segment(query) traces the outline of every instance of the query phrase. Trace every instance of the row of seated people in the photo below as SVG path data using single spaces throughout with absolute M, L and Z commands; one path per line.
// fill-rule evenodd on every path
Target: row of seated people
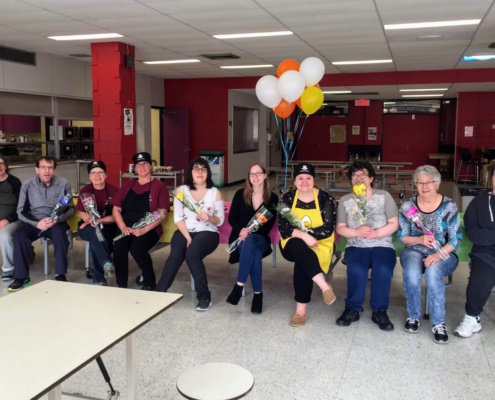
M 296 311 L 290 322 L 293 327 L 302 326 L 308 318 L 306 308 L 311 299 L 314 282 L 321 289 L 324 302 L 331 305 L 337 298 L 325 278 L 333 252 L 334 230 L 346 238 L 347 292 L 344 311 L 337 321 L 339 326 L 348 326 L 359 320 L 364 302 L 369 269 L 371 268 L 371 298 L 372 320 L 384 331 L 395 329 L 387 314 L 392 276 L 396 263 L 396 255 L 391 236 L 397 231 L 398 240 L 406 246 L 400 255 L 408 315 L 404 329 L 412 334 L 418 332 L 421 314 L 421 281 L 424 273 L 431 309 L 434 339 L 438 343 L 448 343 L 445 321 L 445 300 L 444 277 L 452 274 L 459 264 L 455 253 L 462 239 L 461 223 L 455 202 L 437 192 L 442 179 L 436 168 L 428 165 L 416 168 L 414 179 L 419 194 L 407 201 L 417 207 L 434 233 L 434 238 L 425 235 L 398 211 L 396 204 L 388 192 L 372 188 L 375 174 L 372 164 L 357 160 L 349 168 L 349 176 L 353 183 L 366 185 L 366 222 L 364 226 L 353 193 L 343 196 L 337 208 L 330 194 L 314 186 L 315 168 L 310 164 L 299 164 L 294 167 L 294 188 L 283 195 L 282 199 L 310 230 L 306 233 L 295 228 L 279 214 L 280 250 L 284 258 L 294 263 L 294 284 Z M 161 223 L 170 208 L 168 191 L 164 183 L 151 177 L 151 156 L 143 151 L 132 157 L 138 176 L 118 189 L 106 182 L 106 165 L 99 160 L 87 165 L 91 183 L 80 191 L 94 194 L 101 218 L 96 223 L 103 224 L 105 241 L 98 241 L 94 225 L 79 200 L 76 206 L 81 213 L 79 235 L 89 242 L 94 266 L 93 283 L 99 285 L 115 284 L 125 289 L 128 285 L 128 252 L 132 255 L 142 272 L 135 281 L 145 290 L 168 291 L 185 260 L 195 281 L 198 300 L 197 311 L 207 311 L 212 303 L 203 259 L 215 251 L 219 243 L 218 227 L 225 221 L 222 193 L 213 186 L 210 167 L 203 158 L 191 161 L 182 190 L 201 205 L 202 213 L 196 214 L 174 199 L 174 220 L 178 228 L 172 236 L 170 253 L 157 284 L 149 251 L 158 241 L 162 233 Z M 9 173 L 5 160 L 0 157 L 0 243 L 4 262 L 2 281 L 14 280 L 8 291 L 16 291 L 30 285 L 29 270 L 29 250 L 32 242 L 41 235 L 52 240 L 55 248 L 56 280 L 67 281 L 67 221 L 75 212 L 74 204 L 56 221 L 50 220 L 51 211 L 61 197 L 71 192 L 68 181 L 55 175 L 56 160 L 43 156 L 36 163 L 37 176 L 22 183 Z M 273 205 L 278 202 L 278 196 L 270 190 L 266 168 L 257 162 L 250 165 L 244 186 L 234 195 L 228 220 L 232 228 L 229 244 L 239 237 L 241 244 L 230 256 L 229 263 L 239 263 L 237 281 L 226 301 L 234 306 L 238 304 L 249 276 L 253 287 L 252 313 L 262 313 L 262 259 L 271 253 L 269 233 L 275 222 L 273 218 L 251 235 L 245 227 L 262 205 L 276 215 Z M 455 331 L 456 336 L 467 337 L 481 330 L 480 315 L 495 284 L 495 226 L 490 195 L 475 197 L 464 216 L 467 236 L 474 243 L 464 320 Z M 144 214 L 160 209 L 163 215 L 152 224 L 136 229 L 131 228 Z M 445 261 L 432 246 L 434 239 L 450 255 Z M 112 238 L 121 233 L 126 236 L 114 243 Z

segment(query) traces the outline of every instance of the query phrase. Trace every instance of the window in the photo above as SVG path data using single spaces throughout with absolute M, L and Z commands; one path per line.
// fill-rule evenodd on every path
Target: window
M 257 109 L 252 109 L 234 106 L 233 115 L 233 154 L 258 151 L 258 139 L 259 113 Z
M 414 100 L 410 101 L 386 101 L 383 103 L 384 107 L 383 112 L 385 114 L 439 114 L 441 106 L 440 105 L 440 100 Z

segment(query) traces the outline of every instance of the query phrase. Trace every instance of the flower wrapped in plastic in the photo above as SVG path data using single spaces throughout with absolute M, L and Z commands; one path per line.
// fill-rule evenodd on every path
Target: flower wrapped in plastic
M 314 231 L 305 225 L 293 210 L 286 204 L 282 201 L 279 202 L 281 203 L 272 205 L 275 210 L 279 213 L 279 215 L 286 219 L 289 224 L 295 228 L 305 233 L 314 233 Z M 319 251 L 316 245 L 314 248 L 317 253 Z
M 81 199 L 86 212 L 90 218 L 95 228 L 97 237 L 99 241 L 103 242 L 105 239 L 101 231 L 103 228 L 103 224 L 98 224 L 97 220 L 101 217 L 97 209 L 96 201 L 94 195 L 89 193 L 84 193 L 81 195 Z
M 366 185 L 361 183 L 353 186 L 353 192 L 357 207 L 357 211 L 353 211 L 352 214 L 358 213 L 360 220 L 360 224 L 362 225 L 367 221 L 366 213 L 367 193 L 366 189 Z
M 65 213 L 69 209 L 69 205 L 72 199 L 72 195 L 71 194 L 67 194 L 61 198 L 52 211 L 51 216 L 44 219 L 47 221 L 57 221 L 60 216 Z M 44 231 L 39 231 L 41 232 L 37 235 L 40 236 Z
M 401 207 L 401 211 L 405 217 L 417 227 L 423 234 L 428 236 L 434 239 L 431 243 L 434 249 L 439 255 L 442 260 L 446 260 L 449 258 L 449 254 L 441 247 L 439 242 L 434 238 L 433 232 L 429 229 L 425 218 L 420 212 L 417 207 L 413 205 L 409 202 L 407 202 Z
M 179 187 L 172 192 L 174 197 L 178 200 L 188 209 L 192 212 L 198 215 L 204 211 L 199 203 L 193 199 L 192 199 Z M 205 221 L 206 225 L 213 229 L 213 230 L 217 231 L 217 227 L 209 222 Z
M 145 227 L 164 217 L 164 215 L 159 209 L 153 212 L 147 212 L 144 217 L 132 225 L 131 229 L 137 229 Z M 113 239 L 113 242 L 115 242 L 122 238 L 126 236 L 125 234 L 120 234 Z
M 246 228 L 249 233 L 250 234 L 255 232 L 259 229 L 269 220 L 274 216 L 265 206 L 261 206 L 258 210 L 254 216 L 250 220 Z M 233 242 L 226 248 L 226 252 L 230 254 L 237 249 L 240 243 L 240 238 L 238 238 Z

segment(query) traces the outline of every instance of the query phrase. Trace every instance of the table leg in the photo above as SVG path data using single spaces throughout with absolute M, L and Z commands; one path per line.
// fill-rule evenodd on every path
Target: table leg
M 127 375 L 127 400 L 137 400 L 137 391 L 136 368 L 136 341 L 135 332 L 126 338 L 126 353 Z
M 61 385 L 58 385 L 48 393 L 48 400 L 61 400 L 62 398 L 62 394 Z

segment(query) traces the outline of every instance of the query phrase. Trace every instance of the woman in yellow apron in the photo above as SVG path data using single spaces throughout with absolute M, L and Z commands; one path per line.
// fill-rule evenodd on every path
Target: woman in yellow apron
M 314 187 L 315 170 L 313 165 L 304 163 L 294 166 L 294 183 L 297 188 L 289 191 L 282 197 L 282 201 L 297 215 L 307 229 L 308 233 L 294 228 L 283 216 L 279 214 L 279 229 L 281 237 L 280 248 L 283 257 L 294 264 L 294 279 L 295 299 L 297 303 L 296 312 L 289 324 L 296 327 L 303 325 L 307 319 L 306 306 L 310 302 L 314 281 L 323 292 L 323 297 L 326 304 L 332 304 L 336 299 L 332 287 L 326 282 L 324 273 L 328 273 L 333 252 L 335 216 L 334 199 L 327 193 Z

